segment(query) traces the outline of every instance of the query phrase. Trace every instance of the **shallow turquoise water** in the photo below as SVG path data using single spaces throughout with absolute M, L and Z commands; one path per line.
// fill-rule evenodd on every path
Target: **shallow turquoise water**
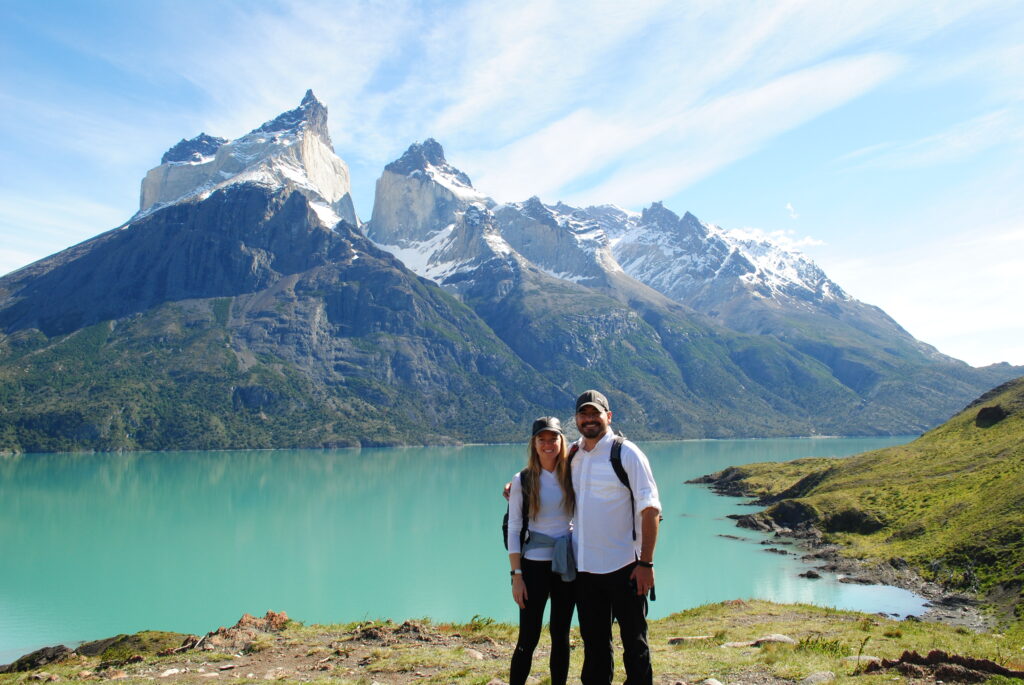
M 472 446 L 468 447 L 317 451 L 305 450 L 57 455 L 42 454 L 0 459 L 0 664 L 44 645 L 81 641 L 152 628 L 201 634 L 236 621 L 241 614 L 280 610 L 301 621 L 331 623 L 371 618 L 467 620 L 477 614 L 512 621 L 516 616 L 509 590 L 506 553 L 500 542 L 500 520 L 506 506 L 499 489 L 524 462 L 523 446 Z M 760 598 L 903 615 L 920 612 L 923 600 L 896 588 L 839 584 L 833 577 L 810 582 L 797 576 L 808 567 L 796 557 L 767 553 L 760 535 L 738 529 L 725 515 L 753 511 L 738 499 L 719 497 L 685 480 L 735 464 L 813 456 L 841 456 L 904 442 L 909 438 L 671 441 L 642 445 L 650 456 L 665 511 L 656 555 L 658 600 L 650 608 L 654 618 L 701 604 L 733 598 Z M 746 541 L 727 540 L 720 535 L 742 535 Z

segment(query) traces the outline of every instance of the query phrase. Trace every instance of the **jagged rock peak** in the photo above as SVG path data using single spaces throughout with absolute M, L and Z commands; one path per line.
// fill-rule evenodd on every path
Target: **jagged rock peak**
M 310 200 L 324 223 L 334 226 L 340 219 L 354 225 L 360 224 L 352 206 L 348 168 L 334 152 L 327 130 L 327 110 L 309 90 L 298 108 L 288 111 L 237 139 L 229 141 L 199 136 L 199 159 L 192 158 L 193 144 L 174 146 L 174 156 L 193 161 L 168 161 L 166 156 L 161 164 L 148 172 L 142 182 L 138 220 L 147 213 L 177 202 L 193 198 L 204 199 L 219 188 L 238 183 L 255 183 L 281 190 L 298 190 Z
M 183 139 L 169 149 L 161 158 L 161 164 L 172 162 L 185 162 L 190 163 L 201 162 L 215 154 L 220 147 L 228 142 L 225 138 L 210 136 L 202 132 L 199 135 L 190 140 Z
M 255 129 L 250 133 L 272 133 L 282 131 L 298 130 L 304 123 L 309 130 L 321 137 L 329 147 L 333 147 L 329 134 L 327 123 L 328 113 L 327 109 L 316 97 L 311 89 L 308 89 L 299 107 L 283 113 Z
M 651 206 L 642 210 L 641 219 L 643 223 L 663 223 L 671 225 L 680 222 L 680 217 L 664 206 L 662 201 L 653 202 Z
M 667 208 L 659 201 L 644 209 L 641 215 L 641 223 L 657 227 L 661 230 L 683 236 L 695 235 L 702 238 L 708 236 L 708 229 L 698 218 L 688 211 L 681 217 Z
M 402 175 L 410 175 L 417 171 L 426 171 L 430 167 L 436 168 L 453 177 L 466 186 L 472 187 L 472 183 L 468 175 L 452 166 L 446 161 L 442 146 L 434 138 L 428 138 L 422 143 L 413 143 L 398 160 L 392 162 L 385 167 L 386 171 Z
M 539 197 L 535 195 L 518 205 L 523 214 L 541 223 L 553 226 L 557 226 L 558 222 L 551 209 L 542 202 Z

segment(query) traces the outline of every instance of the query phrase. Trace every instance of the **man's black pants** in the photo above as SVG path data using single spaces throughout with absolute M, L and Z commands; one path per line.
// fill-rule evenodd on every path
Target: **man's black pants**
M 520 610 L 519 638 L 511 660 L 510 685 L 523 685 L 530 673 L 533 653 L 538 643 L 542 627 L 545 606 L 549 597 L 551 601 L 549 628 L 551 638 L 550 673 L 552 685 L 565 685 L 567 678 L 570 656 L 570 629 L 575 600 L 573 583 L 564 583 L 559 574 L 552 572 L 550 561 L 536 561 L 523 558 L 521 562 L 527 594 L 526 607 Z
M 647 599 L 645 595 L 637 595 L 635 585 L 629 578 L 636 564 L 630 564 L 623 568 L 607 574 L 578 573 L 576 583 L 577 613 L 585 651 L 581 680 L 584 685 L 605 685 L 612 682 L 614 667 L 612 636 L 612 619 L 618 620 L 624 651 L 625 685 L 651 685 L 653 678 L 647 635 Z

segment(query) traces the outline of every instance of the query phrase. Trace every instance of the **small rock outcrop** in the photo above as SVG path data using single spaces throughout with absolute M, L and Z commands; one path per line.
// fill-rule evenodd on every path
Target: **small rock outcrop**
M 30 671 L 49 664 L 59 663 L 71 657 L 75 652 L 64 645 L 59 645 L 42 648 L 23 656 L 7 666 L 0 666 L 0 673 L 14 673 Z
M 914 651 L 906 651 L 896 660 L 883 659 L 879 662 L 871 662 L 864 668 L 865 673 L 875 673 L 883 670 L 894 669 L 905 676 L 918 679 L 934 679 L 938 681 L 968 683 L 983 682 L 995 676 L 1024 679 L 1024 671 L 1009 669 L 992 661 L 952 654 L 939 650 L 932 650 L 925 657 Z
M 291 621 L 285 612 L 268 611 L 261 619 L 245 613 L 235 625 L 229 628 L 221 627 L 209 633 L 194 646 L 201 646 L 219 651 L 231 652 L 249 649 L 258 639 L 261 635 L 280 632 Z
M 1002 406 L 997 404 L 997 405 L 983 407 L 977 413 L 975 421 L 975 425 L 980 428 L 988 428 L 998 423 L 1007 417 L 1009 414 Z

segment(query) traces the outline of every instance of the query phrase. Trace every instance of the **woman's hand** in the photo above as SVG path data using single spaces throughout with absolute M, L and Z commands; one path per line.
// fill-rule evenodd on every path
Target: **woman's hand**
M 527 598 L 527 592 L 524 580 L 521 574 L 513 575 L 512 584 L 512 595 L 515 602 L 521 609 L 525 609 L 525 605 Z

